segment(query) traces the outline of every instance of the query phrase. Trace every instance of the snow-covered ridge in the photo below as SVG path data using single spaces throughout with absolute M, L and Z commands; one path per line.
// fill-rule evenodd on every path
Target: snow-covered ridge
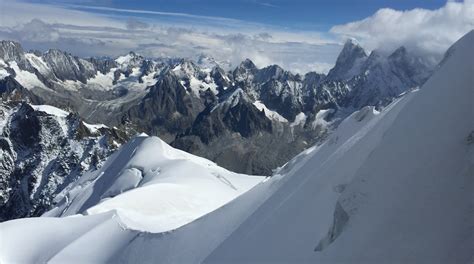
M 37 111 L 41 111 L 54 116 L 61 117 L 67 117 L 69 114 L 70 113 L 63 110 L 53 106 L 47 105 L 31 105 L 32 108 Z
M 107 161 L 103 168 L 96 172 L 84 176 L 65 193 L 59 195 L 58 199 L 62 199 L 54 209 L 45 215 L 52 216 L 64 216 L 82 213 L 90 215 L 110 211 L 116 211 L 124 225 L 129 229 L 153 232 L 162 232 L 175 229 L 220 207 L 246 191 L 262 180 L 262 177 L 242 175 L 230 172 L 207 160 L 173 148 L 168 145 L 157 137 L 138 136 L 125 145 Z

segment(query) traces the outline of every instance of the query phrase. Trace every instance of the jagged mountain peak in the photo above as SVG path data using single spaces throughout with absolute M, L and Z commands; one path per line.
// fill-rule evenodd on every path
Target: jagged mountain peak
M 0 49 L 4 50 L 15 50 L 15 51 L 23 53 L 24 52 L 21 44 L 18 42 L 10 40 L 1 40 L 0 43 Z
M 286 79 L 284 80 L 288 79 L 288 77 L 292 76 L 292 74 L 286 71 L 278 65 L 274 64 L 266 67 L 259 70 L 256 78 L 257 78 L 258 81 L 266 82 L 266 81 L 274 79 L 275 80 Z
M 198 77 L 201 71 L 201 68 L 197 65 L 190 59 L 184 58 L 179 60 L 176 64 L 172 66 L 171 70 L 174 74 L 180 78 L 190 79 L 192 77 Z
M 0 59 L 6 62 L 13 61 L 17 63 L 20 69 L 25 70 L 29 70 L 32 68 L 25 56 L 25 53 L 20 43 L 19 43 L 15 41 L 7 40 L 4 40 L 0 41 Z
M 240 63 L 238 67 L 240 68 L 251 69 L 258 69 L 256 65 L 255 65 L 253 61 L 248 58 L 246 59 Z
M 24 54 L 24 51 L 21 44 L 18 42 L 10 40 L 1 40 L 0 43 L 0 57 L 4 59 L 6 61 L 11 60 L 15 60 L 19 54 Z
M 360 73 L 361 66 L 367 58 L 367 54 L 365 50 L 358 44 L 352 39 L 348 39 L 343 46 L 342 50 L 337 58 L 334 68 L 329 71 L 328 75 L 328 79 L 333 80 L 347 80 Z
M 219 66 L 219 63 L 211 56 L 202 53 L 198 55 L 195 60 L 196 64 L 205 69 L 211 69 L 217 66 Z
M 134 67 L 139 66 L 144 59 L 144 57 L 132 51 L 131 50 L 128 54 L 121 56 L 120 56 L 115 59 L 116 63 L 117 63 L 123 67 Z
M 352 38 L 350 38 L 345 41 L 345 42 L 342 50 L 340 55 L 338 56 L 344 56 L 350 54 L 350 55 L 354 54 L 360 57 L 367 56 L 367 54 L 363 47 L 360 45 L 358 41 Z
M 258 71 L 258 69 L 254 63 L 249 59 L 246 59 L 240 63 L 239 66 L 234 69 L 233 74 L 234 79 L 239 82 L 250 82 L 253 80 L 254 76 Z
M 388 56 L 391 57 L 399 57 L 406 56 L 408 52 L 407 51 L 406 47 L 404 46 L 400 46 L 402 47 L 397 48 L 393 53 Z
M 352 37 L 348 37 L 345 41 L 345 42 L 343 43 L 348 44 L 354 45 L 361 46 L 359 42 L 356 38 Z

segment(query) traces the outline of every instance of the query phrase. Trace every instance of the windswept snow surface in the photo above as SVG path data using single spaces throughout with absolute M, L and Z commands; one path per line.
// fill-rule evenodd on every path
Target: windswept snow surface
M 327 143 L 317 150 L 305 163 L 289 172 L 280 188 L 207 257 L 205 262 L 214 263 L 241 262 L 301 262 L 324 263 L 469 263 L 473 261 L 474 230 L 473 191 L 474 183 L 474 145 L 467 140 L 474 130 L 474 50 L 474 30 L 454 44 L 454 50 L 428 82 L 417 92 L 411 93 L 379 114 L 365 108 L 366 114 L 349 117 L 363 120 L 372 117 L 367 124 L 333 151 L 326 152 L 330 145 L 342 141 L 341 132 L 354 125 L 345 121 Z
M 66 192 L 59 196 L 61 200 L 55 209 L 46 214 L 50 216 L 64 216 L 82 213 L 92 215 L 114 210 L 120 217 L 121 221 L 127 228 L 150 232 L 162 232 L 172 230 L 190 222 L 223 205 L 249 189 L 262 180 L 262 177 L 254 177 L 230 172 L 205 159 L 197 157 L 171 147 L 157 137 L 139 136 L 133 139 L 109 159 L 102 169 L 89 175 L 85 175 L 73 186 Z
M 17 220 L 0 224 L 0 263 L 34 263 L 39 262 L 68 263 L 72 260 L 83 263 L 100 263 L 111 261 L 112 257 L 120 255 L 119 251 L 134 240 L 140 241 L 147 234 L 160 237 L 226 204 L 262 181 L 263 177 L 238 174 L 226 170 L 207 160 L 173 148 L 158 138 L 139 135 L 113 154 L 100 170 L 84 175 L 75 183 L 58 196 L 56 207 L 41 217 Z M 28 251 L 18 250 L 19 245 L 27 245 Z M 39 228 L 38 233 L 32 230 Z
M 274 176 L 237 197 L 257 183 L 239 175 L 222 173 L 226 180 L 213 176 L 213 164 L 202 175 L 198 170 L 205 168 L 208 161 L 193 157 L 192 162 L 200 166 L 178 164 L 185 153 L 170 151 L 170 147 L 154 138 L 136 138 L 113 157 L 99 174 L 85 176 L 64 197 L 64 201 L 48 215 L 63 216 L 87 211 L 90 215 L 60 218 L 21 219 L 0 224 L 0 262 L 40 261 L 44 260 L 125 263 L 151 262 L 156 263 L 302 263 L 469 263 L 473 261 L 474 183 L 473 104 L 474 32 L 470 32 L 453 46 L 449 56 L 419 91 L 407 93 L 380 112 L 368 106 L 346 118 L 324 144 L 310 148 L 297 156 L 276 172 Z M 179 211 L 183 197 L 160 198 L 159 192 L 173 184 L 195 186 L 190 192 L 175 192 L 194 200 L 197 191 L 216 192 L 215 186 L 234 192 L 235 199 L 222 199 L 224 206 L 207 214 L 198 211 L 202 204 L 198 198 L 195 208 L 187 202 L 183 212 L 203 216 L 187 224 L 179 217 L 177 221 L 182 226 L 169 232 L 152 233 L 138 231 L 146 229 L 158 232 L 172 225 L 159 218 L 166 212 L 162 206 Z M 154 192 L 146 192 L 161 183 L 167 183 Z M 211 188 L 203 188 L 204 178 L 209 180 Z M 148 147 L 161 151 L 147 151 Z M 215 197 L 229 197 L 221 193 Z

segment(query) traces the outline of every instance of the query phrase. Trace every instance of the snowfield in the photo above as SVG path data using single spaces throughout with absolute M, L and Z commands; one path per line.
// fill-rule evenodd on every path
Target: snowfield
M 322 145 L 305 150 L 277 171 L 273 177 L 265 179 L 232 173 L 221 168 L 211 162 L 174 149 L 155 137 L 136 137 L 110 158 L 101 170 L 84 176 L 59 197 L 57 206 L 43 217 L 9 221 L 0 224 L 0 263 L 66 262 L 109 263 L 307 263 L 471 263 L 474 259 L 474 196 L 474 146 L 472 139 L 474 128 L 474 30 L 450 47 L 449 54 L 431 78 L 418 90 L 407 93 L 379 112 L 372 107 L 366 107 L 346 118 Z
M 262 181 L 263 177 L 242 175 L 230 172 L 203 158 L 197 157 L 169 146 L 159 138 L 141 135 L 134 138 L 111 157 L 101 169 L 95 172 L 84 176 L 66 192 L 59 195 L 58 199 L 62 199 L 55 208 L 45 215 L 50 216 L 66 216 L 81 213 L 88 215 L 93 215 L 111 211 L 115 211 L 123 225 L 130 229 L 151 232 L 163 232 L 173 230 L 198 218 L 218 208 Z

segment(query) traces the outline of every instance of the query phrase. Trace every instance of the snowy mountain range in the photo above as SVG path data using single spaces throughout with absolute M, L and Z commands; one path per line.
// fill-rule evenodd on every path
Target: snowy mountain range
M 127 92 L 113 99 L 100 101 L 102 107 L 117 99 L 125 103 L 117 108 L 125 107 L 128 96 L 139 98 L 140 106 L 126 110 L 125 122 L 132 125 L 135 117 L 145 114 L 145 118 L 173 107 L 175 120 L 185 120 L 195 107 L 204 105 L 189 128 L 177 138 L 208 136 L 200 139 L 209 146 L 223 137 L 221 126 L 240 135 L 236 138 L 251 138 L 251 133 L 262 134 L 270 127 L 271 131 L 316 123 L 324 127 L 336 118 L 344 118 L 322 143 L 306 149 L 274 172 L 272 177 L 259 177 L 233 173 L 210 161 L 173 148 L 157 137 L 139 135 L 120 147 L 100 169 L 85 173 L 56 196 L 53 208 L 41 217 L 8 221 L 0 224 L 0 262 L 13 263 L 47 262 L 128 263 L 146 262 L 181 263 L 315 262 L 320 263 L 468 263 L 474 260 L 472 247 L 474 243 L 473 220 L 474 131 L 473 114 L 474 30 L 452 45 L 432 75 L 419 89 L 409 89 L 425 81 L 430 72 L 420 60 L 408 57 L 403 47 L 386 57 L 373 51 L 369 56 L 352 41 L 346 44 L 333 70 L 326 76 L 310 73 L 303 77 L 289 73 L 276 66 L 258 69 L 247 59 L 234 72 L 219 75 L 231 86 L 194 86 L 201 72 L 192 62 L 182 61 L 172 68 L 165 63 L 154 84 L 144 89 L 127 87 Z M 14 78 L 27 91 L 8 89 L 9 95 L 17 98 L 32 93 L 44 100 L 38 90 L 59 89 L 49 87 L 25 87 L 20 80 L 33 75 L 27 60 L 16 58 L 19 62 L 7 64 L 3 78 Z M 142 71 L 123 75 L 126 71 L 123 67 L 116 83 L 147 79 Z M 82 96 L 92 89 L 80 80 L 86 71 L 79 71 L 75 77 L 81 88 L 68 87 Z M 23 105 L 48 116 L 53 115 L 45 106 Z M 131 55 L 114 62 L 133 66 L 136 57 Z M 285 111 L 277 109 L 279 104 L 289 104 Z M 245 126 L 237 126 L 241 120 L 245 120 Z M 58 78 L 58 83 L 72 83 Z M 307 107 L 312 108 L 313 120 Z
M 36 51 L 25 52 L 19 43 L 11 41 L 0 41 L 0 93 L 3 99 L 20 100 L 26 98 L 34 104 L 50 105 L 75 112 L 87 122 L 104 124 L 110 127 L 156 135 L 171 145 L 191 153 L 208 158 L 231 170 L 244 173 L 270 175 L 275 168 L 282 165 L 305 148 L 322 141 L 337 124 L 351 113 L 367 105 L 375 105 L 379 109 L 388 104 L 400 94 L 420 86 L 431 74 L 433 67 L 402 47 L 387 56 L 375 50 L 369 54 L 356 42 L 349 40 L 344 46 L 334 68 L 327 75 L 311 72 L 304 75 L 294 74 L 275 65 L 259 69 L 248 58 L 232 70 L 226 70 L 229 66 L 202 55 L 195 59 L 145 58 L 133 52 L 117 58 L 80 58 L 59 50 L 49 50 L 43 53 Z

